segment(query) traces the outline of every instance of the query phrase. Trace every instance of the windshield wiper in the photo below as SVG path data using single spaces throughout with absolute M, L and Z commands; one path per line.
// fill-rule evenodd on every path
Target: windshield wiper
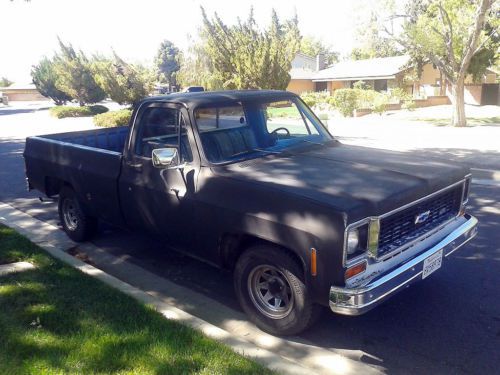
M 261 152 L 270 155 L 275 154 L 273 155 L 279 154 L 283 151 L 266 150 L 266 149 L 257 148 L 253 148 L 253 149 L 246 150 L 235 154 L 232 154 L 231 157 L 247 154 L 254 152 Z

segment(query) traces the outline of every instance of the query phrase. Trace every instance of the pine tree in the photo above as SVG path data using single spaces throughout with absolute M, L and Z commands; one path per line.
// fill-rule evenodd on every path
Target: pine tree
M 38 90 L 42 95 L 51 99 L 55 102 L 56 105 L 62 105 L 69 101 L 73 98 L 56 87 L 57 75 L 55 69 L 55 60 L 44 57 L 38 64 L 32 67 L 31 74 L 33 82 Z
M 81 106 L 88 104 L 100 102 L 105 99 L 106 95 L 105 93 L 95 80 L 92 72 L 91 63 L 82 51 L 76 52 L 73 48 L 71 44 L 65 45 L 59 38 L 59 43 L 61 51 L 56 57 L 55 71 L 58 77 L 56 83 L 56 88 L 78 101 Z

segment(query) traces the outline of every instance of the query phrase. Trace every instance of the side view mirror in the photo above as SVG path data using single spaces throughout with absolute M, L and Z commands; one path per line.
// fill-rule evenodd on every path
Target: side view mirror
M 152 162 L 154 167 L 161 168 L 174 167 L 178 165 L 178 149 L 175 147 L 171 147 L 167 148 L 160 148 L 152 150 Z

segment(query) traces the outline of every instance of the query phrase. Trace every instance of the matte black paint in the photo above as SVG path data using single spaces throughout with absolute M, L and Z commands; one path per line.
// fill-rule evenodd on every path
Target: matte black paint
M 32 187 L 47 194 L 50 186 L 68 184 L 77 192 L 88 213 L 116 225 L 146 230 L 164 237 L 169 245 L 220 266 L 225 265 L 223 240 L 230 235 L 236 245 L 242 236 L 266 240 L 291 251 L 304 263 L 306 280 L 317 302 L 327 304 L 329 286 L 344 284 L 342 260 L 343 233 L 347 225 L 368 216 L 381 214 L 418 199 L 464 178 L 468 173 L 467 169 L 438 160 L 420 156 L 344 145 L 334 140 L 322 146 L 308 145 L 294 151 L 226 165 L 215 165 L 206 160 L 194 121 L 193 112 L 197 107 L 218 102 L 242 102 L 258 98 L 278 100 L 297 96 L 284 91 L 227 91 L 221 92 L 187 93 L 147 98 L 136 107 L 129 127 L 94 130 L 27 138 L 25 152 L 26 174 Z M 135 118 L 140 108 L 151 105 L 175 106 L 180 108 L 188 125 L 188 137 L 194 160 L 182 169 L 157 169 L 152 167 L 150 158 L 139 157 L 133 153 L 136 128 Z M 311 247 L 317 248 L 318 269 L 316 278 L 309 275 L 309 256 Z

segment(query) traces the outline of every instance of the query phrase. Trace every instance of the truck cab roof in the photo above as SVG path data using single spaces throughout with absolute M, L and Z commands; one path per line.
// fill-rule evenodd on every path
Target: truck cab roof
M 149 97 L 141 101 L 139 105 L 150 102 L 161 101 L 180 104 L 184 105 L 189 108 L 212 103 L 223 102 L 234 102 L 249 101 L 259 99 L 267 100 L 268 99 L 274 99 L 278 100 L 293 97 L 297 97 L 297 95 L 291 92 L 275 90 L 230 90 L 226 91 L 210 91 L 200 92 L 178 93 L 167 95 L 162 95 Z

